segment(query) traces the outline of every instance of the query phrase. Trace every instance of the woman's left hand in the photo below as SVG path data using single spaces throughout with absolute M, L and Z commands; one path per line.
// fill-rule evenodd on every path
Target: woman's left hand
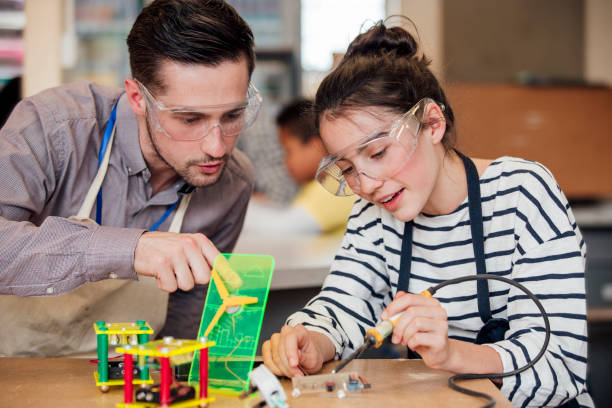
M 437 299 L 403 292 L 399 291 L 394 299 L 383 312 L 381 316 L 383 319 L 391 317 L 398 313 L 403 312 L 396 325 L 392 335 L 392 343 L 406 346 L 420 355 L 427 366 L 436 369 L 447 369 L 451 358 L 451 344 L 448 337 L 448 325 L 446 312 Z

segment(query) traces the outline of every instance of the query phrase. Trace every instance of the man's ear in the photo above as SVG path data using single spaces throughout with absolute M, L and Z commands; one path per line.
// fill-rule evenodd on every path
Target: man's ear
M 126 78 L 124 82 L 126 92 L 130 106 L 134 113 L 138 116 L 144 116 L 146 112 L 146 104 L 137 82 L 131 78 Z
M 423 122 L 430 130 L 429 134 L 431 138 L 432 143 L 436 144 L 440 142 L 444 136 L 446 128 L 446 124 L 444 115 L 440 107 L 435 103 L 430 103 L 427 107 L 424 115 Z

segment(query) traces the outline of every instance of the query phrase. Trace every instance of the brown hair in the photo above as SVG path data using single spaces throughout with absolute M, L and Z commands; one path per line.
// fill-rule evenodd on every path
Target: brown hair
M 239 61 L 242 57 L 246 59 L 250 76 L 254 68 L 254 43 L 252 31 L 248 25 L 230 5 L 221 0 L 156 0 L 142 10 L 138 16 L 127 38 L 132 76 L 152 90 L 163 90 L 164 85 L 158 75 L 159 66 L 164 59 L 187 64 L 203 64 L 214 66 L 226 61 Z
M 455 135 L 454 128 L 454 114 L 438 81 L 429 68 L 430 62 L 424 55 L 417 55 L 418 45 L 412 34 L 400 27 L 386 27 L 385 22 L 381 21 L 365 32 L 359 35 L 351 42 L 344 57 L 336 68 L 325 77 L 318 89 L 315 100 L 316 125 L 318 129 L 322 117 L 331 118 L 340 117 L 350 111 L 371 107 L 380 107 L 402 115 L 423 98 L 428 97 L 444 107 L 443 111 L 446 123 L 446 132 L 442 141 L 443 145 L 447 150 L 453 147 Z

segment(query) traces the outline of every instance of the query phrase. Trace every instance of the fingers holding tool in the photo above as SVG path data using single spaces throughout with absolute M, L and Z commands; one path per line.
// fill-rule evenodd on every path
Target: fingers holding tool
M 392 340 L 393 344 L 401 344 L 420 354 L 426 364 L 433 368 L 440 368 L 449 357 L 448 323 L 446 311 L 437 299 L 420 295 L 411 294 L 400 292 L 382 314 L 383 319 L 391 316 L 395 327 L 393 331 Z

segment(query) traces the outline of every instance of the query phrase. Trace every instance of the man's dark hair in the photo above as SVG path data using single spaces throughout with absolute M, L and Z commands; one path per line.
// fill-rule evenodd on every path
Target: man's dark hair
M 305 144 L 315 137 L 318 137 L 318 133 L 315 124 L 315 119 L 313 107 L 313 101 L 305 99 L 296 99 L 283 107 L 276 117 L 276 124 L 281 127 L 285 127 L 300 140 L 302 144 Z
M 246 59 L 250 76 L 254 68 L 254 43 L 252 31 L 248 25 L 231 6 L 222 0 L 155 0 L 139 14 L 127 38 L 132 76 L 152 90 L 160 91 L 164 90 L 164 84 L 158 76 L 159 67 L 164 59 L 186 64 L 201 64 L 216 66 L 227 61 L 238 61 L 242 58 Z

